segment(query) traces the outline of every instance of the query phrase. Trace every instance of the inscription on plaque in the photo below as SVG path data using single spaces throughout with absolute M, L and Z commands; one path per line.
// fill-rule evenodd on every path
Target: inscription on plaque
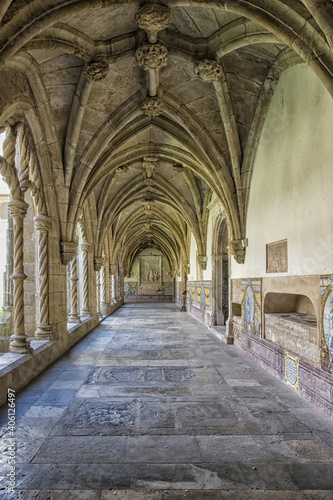
M 288 251 L 287 240 L 283 240 L 277 242 L 271 243 L 266 245 L 266 273 L 282 273 L 288 271 Z

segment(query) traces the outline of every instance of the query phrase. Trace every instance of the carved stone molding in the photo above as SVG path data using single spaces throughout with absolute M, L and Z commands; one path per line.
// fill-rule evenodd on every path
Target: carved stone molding
M 35 229 L 38 231 L 43 231 L 47 232 L 50 228 L 51 221 L 50 217 L 40 214 L 38 214 L 38 215 L 34 217 Z
M 146 70 L 155 69 L 159 69 L 167 65 L 168 51 L 165 46 L 160 43 L 154 44 L 145 44 L 138 48 L 135 54 L 136 59 L 139 66 Z
M 154 201 L 155 200 L 149 199 L 145 199 L 147 200 L 143 200 L 142 202 L 144 210 L 148 212 L 149 211 L 153 209 Z
M 202 270 L 206 270 L 207 264 L 207 256 L 205 255 L 197 255 L 197 259 Z
M 19 200 L 14 200 L 10 202 L 9 201 L 8 207 L 10 211 L 10 214 L 13 219 L 18 219 L 16 218 L 24 219 L 26 215 L 29 206 L 26 202 Z
M 94 270 L 99 272 L 104 263 L 104 258 L 102 257 L 94 257 Z
M 180 173 L 184 172 L 184 167 L 181 163 L 177 162 L 176 161 L 173 165 L 174 172 L 175 171 Z
M 80 243 L 80 248 L 83 253 L 88 253 L 89 249 L 89 245 L 90 246 L 88 242 L 83 241 L 83 242 Z
M 164 104 L 160 98 L 158 97 L 149 97 L 143 102 L 142 106 L 142 110 L 143 114 L 150 116 L 157 116 L 161 114 L 163 112 L 164 108 Z
M 220 64 L 215 60 L 204 59 L 194 64 L 194 70 L 195 74 L 198 74 L 201 79 L 206 82 L 215 82 L 219 80 L 222 75 L 222 68 Z
M 237 240 L 233 240 L 229 241 L 229 253 L 233 256 L 237 263 L 242 264 L 244 263 L 245 259 L 245 249 L 244 247 L 241 239 Z
M 77 241 L 67 242 L 69 241 L 62 241 L 61 243 L 60 241 L 61 260 L 64 265 L 67 265 L 77 254 Z
M 109 68 L 109 66 L 106 60 L 102 59 L 98 60 L 89 62 L 84 70 L 84 73 L 88 80 L 91 81 L 96 81 L 94 82 L 101 80 L 105 78 L 108 72 Z
M 135 18 L 139 28 L 143 29 L 147 32 L 150 43 L 156 43 L 157 39 L 157 33 L 162 30 L 166 29 L 170 25 L 172 18 L 172 12 L 169 7 L 156 4 L 157 5 L 143 5 L 136 14 Z
M 143 178 L 147 185 L 148 184 L 153 184 L 154 182 L 154 173 L 155 169 L 159 166 L 159 158 L 154 156 L 147 156 L 142 158 L 142 166 L 144 171 L 143 174 Z
M 129 168 L 129 166 L 128 165 L 124 165 L 119 167 L 115 170 L 115 175 L 121 175 L 127 172 L 128 172 Z

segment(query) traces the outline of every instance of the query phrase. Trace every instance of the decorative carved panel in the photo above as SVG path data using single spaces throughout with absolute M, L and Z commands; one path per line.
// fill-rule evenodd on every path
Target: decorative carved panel
M 162 256 L 152 256 L 149 255 L 145 256 L 140 256 L 140 283 L 141 293 L 154 293 L 162 287 Z
M 277 242 L 271 243 L 266 245 L 266 273 L 282 273 L 288 271 L 288 253 L 287 240 L 283 240 Z

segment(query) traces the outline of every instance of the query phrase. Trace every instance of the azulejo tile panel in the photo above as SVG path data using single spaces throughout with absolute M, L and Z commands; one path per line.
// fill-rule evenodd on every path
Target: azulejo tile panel
M 320 280 L 321 302 L 321 365 L 322 369 L 330 373 L 333 373 L 333 275 L 321 276 Z
M 164 295 L 173 295 L 173 283 L 171 282 L 164 282 Z
M 261 279 L 251 279 L 242 280 L 242 320 L 243 328 L 254 335 L 261 337 L 262 328 L 261 311 L 262 308 L 261 303 Z
M 205 310 L 210 311 L 211 307 L 211 281 L 199 281 L 197 282 L 188 282 L 188 286 L 187 303 L 192 303 L 196 307 Z
M 124 293 L 127 295 L 137 295 L 137 283 L 126 282 L 125 284 L 124 282 Z

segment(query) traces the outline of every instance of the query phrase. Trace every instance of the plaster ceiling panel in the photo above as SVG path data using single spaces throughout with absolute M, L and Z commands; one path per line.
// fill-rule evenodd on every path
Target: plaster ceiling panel
M 137 30 L 137 25 L 135 21 L 135 14 L 139 7 L 125 6 L 120 6 L 118 7 L 113 7 L 103 8 L 101 7 L 68 17 L 63 20 L 63 22 L 68 24 L 82 32 L 86 35 L 95 40 L 107 40 L 117 36 Z

